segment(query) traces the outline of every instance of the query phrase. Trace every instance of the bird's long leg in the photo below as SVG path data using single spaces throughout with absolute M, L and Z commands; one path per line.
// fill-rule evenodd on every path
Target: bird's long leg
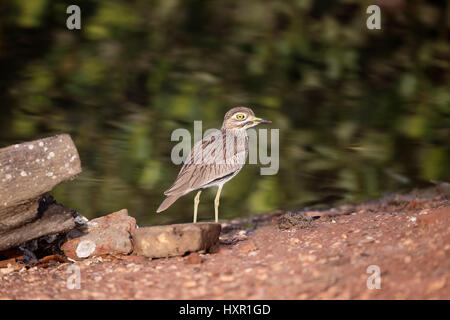
M 194 214 L 193 223 L 196 223 L 197 221 L 197 220 L 198 205 L 200 201 L 199 198 L 200 200 L 200 195 L 202 191 L 203 190 L 199 190 L 197 194 L 194 199 Z
M 215 199 L 214 203 L 215 207 L 215 222 L 218 223 L 218 209 L 220 200 L 220 196 L 222 188 L 222 186 L 219 186 Z

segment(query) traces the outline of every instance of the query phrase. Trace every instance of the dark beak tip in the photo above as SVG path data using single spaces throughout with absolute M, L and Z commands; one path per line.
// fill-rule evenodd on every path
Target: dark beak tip
M 260 124 L 269 124 L 273 122 L 270 120 L 259 118 L 255 119 L 254 122 L 256 122 Z

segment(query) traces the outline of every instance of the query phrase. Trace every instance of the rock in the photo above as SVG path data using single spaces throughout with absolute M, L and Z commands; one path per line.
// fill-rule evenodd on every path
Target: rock
M 224 274 L 219 276 L 219 280 L 225 282 L 231 282 L 235 280 L 235 277 L 232 275 Z
M 2 273 L 4 275 L 8 274 L 16 270 L 14 268 L 11 264 L 8 264 L 6 268 L 4 268 L 0 269 L 0 273 Z
M 202 259 L 198 253 L 194 252 L 188 255 L 185 261 L 186 264 L 198 264 L 202 263 Z
M 61 248 L 68 257 L 75 260 L 79 260 L 91 256 L 110 254 L 128 254 L 133 251 L 133 245 L 130 235 L 136 227 L 136 222 L 134 218 L 129 216 L 127 210 L 124 209 L 117 212 L 89 221 L 87 230 L 82 234 L 64 243 Z
M 188 288 L 196 287 L 197 286 L 197 282 L 192 280 L 188 281 L 187 281 L 182 284 L 183 287 Z
M 442 207 L 444 208 L 439 208 L 435 210 L 432 214 L 420 215 L 416 221 L 420 229 L 421 228 L 427 228 L 435 224 L 442 223 L 447 219 L 450 214 L 450 209 L 447 207 Z
M 250 253 L 249 252 L 257 250 L 257 248 L 253 241 L 250 240 L 247 244 L 240 249 L 241 253 L 246 254 Z
M 12 259 L 2 260 L 0 262 L 0 269 L 3 268 L 7 268 L 17 263 L 22 259 L 20 258 L 10 258 Z
M 188 252 L 217 252 L 219 245 L 219 237 L 221 229 L 221 225 L 216 223 L 198 223 L 194 224 L 190 223 L 188 224 L 176 224 L 172 225 L 144 227 L 135 229 L 133 235 L 133 239 L 135 250 L 137 254 L 152 258 L 158 258 L 183 255 Z
M 326 215 L 326 211 L 307 211 L 303 213 L 305 214 L 305 216 L 313 218 L 311 217 L 320 217 L 324 215 L 325 213 Z
M 48 239 L 49 240 L 56 237 L 56 234 L 60 234 L 68 232 L 77 226 L 77 219 L 80 215 L 75 211 L 56 202 L 51 195 L 47 194 L 40 198 L 38 210 L 35 211 L 38 217 L 16 228 L 4 231 L 0 230 L 0 246 L 0 251 L 10 248 L 14 248 L 24 244 L 30 241 L 34 241 L 40 239 Z M 3 222 L 0 216 L 0 229 L 3 223 Z
M 78 258 L 86 258 L 94 252 L 96 248 L 96 244 L 94 241 L 90 240 L 83 240 L 79 242 L 76 249 L 76 254 Z
M 278 220 L 278 226 L 280 230 L 286 230 L 295 227 L 304 228 L 308 228 L 312 226 L 311 222 L 311 218 L 302 213 L 298 213 L 288 212 L 280 217 Z
M 45 194 L 64 181 L 74 179 L 81 171 L 81 164 L 78 152 L 68 133 L 15 145 L 0 149 L 0 251 L 17 247 L 28 241 L 44 236 L 64 233 L 72 229 L 76 223 L 77 214 L 72 210 L 63 206 L 50 198 Z

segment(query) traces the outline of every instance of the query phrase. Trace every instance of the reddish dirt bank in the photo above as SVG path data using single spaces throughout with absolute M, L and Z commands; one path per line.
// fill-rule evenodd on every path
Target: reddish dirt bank
M 423 299 L 450 299 L 450 201 L 442 196 L 427 199 L 410 196 L 394 196 L 374 203 L 344 206 L 320 212 L 306 212 L 307 215 L 320 215 L 320 219 L 295 225 L 295 221 L 286 221 L 282 212 L 224 223 L 221 239 L 221 247 L 219 253 L 152 260 L 137 256 L 96 257 L 74 263 L 41 264 L 27 269 L 20 265 L 0 269 L 0 298 L 5 299 Z M 381 288 L 369 290 L 366 281 L 373 273 L 366 273 L 369 265 L 379 266 L 381 273 Z M 68 273 L 68 268 L 74 265 L 80 267 L 81 289 L 67 289 L 67 281 L 73 273 Z

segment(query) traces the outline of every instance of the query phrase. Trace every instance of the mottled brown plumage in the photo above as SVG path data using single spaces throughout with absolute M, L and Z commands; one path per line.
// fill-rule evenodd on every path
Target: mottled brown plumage
M 198 202 L 201 190 L 216 185 L 219 187 L 215 202 L 215 213 L 216 223 L 218 220 L 218 209 L 220 193 L 224 184 L 235 176 L 242 168 L 246 161 L 248 153 L 248 137 L 245 130 L 260 123 L 270 123 L 270 121 L 254 117 L 254 113 L 251 109 L 244 107 L 238 107 L 230 110 L 225 114 L 224 121 L 221 130 L 216 133 L 211 134 L 198 141 L 191 150 L 189 155 L 185 162 L 172 186 L 164 192 L 167 197 L 158 208 L 156 212 L 160 212 L 166 209 L 180 197 L 194 190 L 200 190 L 195 198 L 194 215 L 194 222 L 196 222 Z

